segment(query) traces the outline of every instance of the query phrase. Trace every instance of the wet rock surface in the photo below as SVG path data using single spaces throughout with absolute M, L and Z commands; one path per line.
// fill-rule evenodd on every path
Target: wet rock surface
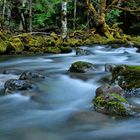
M 45 78 L 46 77 L 38 72 L 34 71 L 24 71 L 19 78 L 21 80 L 40 80 Z
M 94 64 L 88 62 L 82 61 L 78 61 L 74 63 L 73 63 L 69 69 L 70 72 L 81 73 L 87 73 L 94 72 L 96 70 Z
M 124 89 L 126 93 L 126 96 L 140 95 L 140 66 L 134 66 L 124 65 L 121 65 L 117 66 L 117 67 L 113 69 L 112 74 L 112 82 L 114 83 L 118 83 L 118 85 Z
M 89 55 L 94 54 L 89 51 L 88 50 L 77 47 L 75 50 L 76 50 L 76 55 L 79 56 L 85 55 Z
M 6 94 L 13 93 L 17 91 L 33 90 L 37 89 L 37 86 L 32 83 L 29 81 L 25 80 L 11 79 L 6 81 L 4 86 L 5 92 Z
M 125 98 L 125 97 L 121 95 L 114 91 L 112 92 L 106 92 L 108 91 L 104 92 L 104 94 L 96 94 L 96 96 L 94 100 L 93 99 L 94 108 L 96 111 L 106 114 L 111 115 L 115 115 L 116 117 L 116 115 L 125 117 L 130 116 L 133 114 L 132 110 L 130 108 L 130 104 L 128 102 Z M 95 92 L 98 93 L 98 91 Z

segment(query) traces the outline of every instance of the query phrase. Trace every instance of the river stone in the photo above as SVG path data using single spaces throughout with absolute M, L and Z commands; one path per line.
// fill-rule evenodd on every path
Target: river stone
M 113 86 L 107 85 L 103 85 L 105 86 L 101 86 L 96 89 L 96 97 L 101 95 L 111 93 L 115 93 L 121 96 L 124 96 L 125 95 L 124 91 L 121 87 L 117 85 Z
M 77 47 L 76 50 L 76 54 L 77 56 L 88 55 L 93 54 L 87 50 Z
M 61 47 L 59 47 L 61 51 L 61 53 L 68 53 L 72 52 L 72 48 L 68 46 L 63 47 L 62 45 Z
M 112 72 L 112 81 L 113 83 L 117 83 L 121 88 L 125 90 L 126 94 L 126 96 L 129 95 L 135 96 L 136 95 L 140 95 L 140 66 L 134 66 L 124 65 L 120 65 L 116 67 L 115 67 Z
M 74 62 L 69 69 L 70 72 L 81 73 L 87 73 L 95 71 L 95 68 L 93 64 L 88 62 L 80 61 L 76 61 L 78 62 Z
M 106 65 L 105 63 L 105 72 L 112 72 L 116 65 L 114 64 L 107 63 Z
M 113 116 L 120 116 L 125 117 L 132 116 L 133 113 L 130 107 L 130 105 L 126 99 L 125 100 L 124 96 L 122 96 L 114 92 L 110 93 L 96 95 L 95 99 L 93 100 L 94 108 L 96 111 L 101 113 L 106 114 Z
M 9 79 L 11 80 L 7 80 L 4 85 L 5 91 L 6 94 L 11 93 L 17 91 L 18 91 L 33 90 L 37 88 L 34 84 L 29 81 L 14 79 Z
M 31 80 L 33 79 L 38 80 L 43 79 L 46 77 L 41 74 L 37 72 L 33 71 L 26 71 L 22 73 L 19 79 L 22 80 Z

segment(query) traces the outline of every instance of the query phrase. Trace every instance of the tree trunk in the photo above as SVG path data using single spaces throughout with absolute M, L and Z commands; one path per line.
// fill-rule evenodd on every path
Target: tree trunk
M 67 0 L 63 0 L 62 3 L 62 39 L 65 41 L 67 38 Z
M 105 18 L 106 4 L 106 0 L 98 0 L 98 15 L 97 26 L 98 28 L 96 29 L 99 29 L 99 32 L 107 37 L 110 37 L 110 34 L 109 27 L 106 23 Z
M 29 0 L 29 31 L 32 32 L 32 0 Z
M 77 0 L 74 0 L 74 13 L 73 26 L 73 30 L 77 29 L 76 28 L 76 20 L 77 8 Z
M 98 33 L 107 37 L 110 37 L 111 34 L 109 30 L 109 26 L 106 24 L 105 17 L 106 4 L 106 0 L 98 0 L 98 11 L 96 11 L 93 5 L 91 0 L 86 0 L 86 2 L 88 6 L 88 8 L 92 14 L 92 17 L 96 30 Z
M 3 0 L 3 8 L 2 17 L 4 21 L 5 19 L 6 6 L 7 1 L 5 0 Z
M 7 10 L 7 15 L 8 27 L 10 30 L 10 26 L 11 16 L 11 4 L 9 2 Z
M 27 31 L 26 22 L 25 15 L 24 14 L 26 6 L 27 1 L 25 0 L 23 0 L 22 3 L 22 9 L 20 13 L 20 21 L 19 30 L 22 31 L 24 30 Z

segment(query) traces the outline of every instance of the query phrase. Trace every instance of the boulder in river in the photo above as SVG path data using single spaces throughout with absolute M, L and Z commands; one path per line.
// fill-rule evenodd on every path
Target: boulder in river
M 117 87 L 113 87 L 107 88 L 99 87 L 96 91 L 96 96 L 94 100 L 93 101 L 94 107 L 97 112 L 99 112 L 110 115 L 121 116 L 125 117 L 130 116 L 133 114 L 132 109 L 131 111 L 130 105 L 123 95 L 123 90 L 122 92 L 121 88 Z
M 89 51 L 78 47 L 76 49 L 76 54 L 77 56 L 88 55 L 93 54 Z
M 19 79 L 22 80 L 33 80 L 31 79 L 38 80 L 46 78 L 45 77 L 45 76 L 37 72 L 33 71 L 24 71 L 21 75 Z
M 5 92 L 6 94 L 18 91 L 33 90 L 37 88 L 34 84 L 29 81 L 23 80 L 13 79 L 8 80 L 6 81 L 4 86 L 5 90 Z
M 72 52 L 72 48 L 69 46 L 64 46 L 66 47 L 60 46 L 62 47 L 59 47 L 61 51 L 61 53 L 68 53 Z
M 113 70 L 116 66 L 115 64 L 108 63 L 106 64 L 105 65 L 105 72 L 112 72 Z
M 133 96 L 138 95 L 140 95 L 140 66 L 134 66 L 124 65 L 120 65 L 116 67 L 115 67 L 112 72 L 112 81 L 113 83 L 117 83 L 121 88 L 125 90 L 127 96 L 128 95 L 133 95 L 131 96 L 135 95 Z
M 107 85 L 103 85 L 105 86 L 100 86 L 100 87 L 96 89 L 96 96 L 98 96 L 109 93 L 116 93 L 121 96 L 124 96 L 125 95 L 124 91 L 121 87 L 117 85 L 113 86 Z
M 96 70 L 94 66 L 94 64 L 88 62 L 82 61 L 76 61 L 78 62 L 74 62 L 69 69 L 70 72 L 81 73 L 88 73 L 92 72 Z

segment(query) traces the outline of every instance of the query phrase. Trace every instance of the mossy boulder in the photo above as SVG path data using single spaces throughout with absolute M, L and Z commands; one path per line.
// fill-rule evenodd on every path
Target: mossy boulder
M 76 61 L 78 62 L 74 62 L 69 69 L 70 72 L 81 73 L 88 73 L 92 72 L 96 70 L 94 64 L 88 62 L 82 61 Z
M 7 40 L 6 34 L 4 32 L 0 31 L 0 38 L 3 40 Z
M 88 55 L 93 54 L 91 52 L 85 49 L 81 49 L 83 48 L 76 47 L 76 54 L 77 56 Z
M 115 67 L 112 72 L 112 82 L 115 83 L 116 83 L 125 90 L 127 94 L 136 95 L 138 94 L 139 96 L 140 92 L 140 66 L 132 66 L 124 65 L 120 65 L 116 67 Z
M 2 40 L 0 40 L 0 54 L 2 54 L 6 52 L 7 48 L 7 42 Z
M 57 47 L 46 47 L 44 50 L 45 54 L 46 53 L 56 54 L 61 53 L 61 49 Z
M 102 113 L 114 116 L 120 116 L 127 117 L 132 115 L 132 110 L 131 112 L 130 106 L 127 100 L 122 96 L 114 92 L 111 93 L 101 94 L 94 99 L 93 102 L 95 110 Z
M 72 52 L 72 48 L 68 46 L 64 47 L 62 46 L 60 47 L 59 47 L 61 51 L 61 53 L 68 53 Z
M 44 38 L 40 36 L 35 36 L 37 37 L 34 37 L 29 41 L 28 46 L 31 47 L 36 47 L 41 48 L 47 45 L 46 44 L 46 43 Z
M 119 95 L 124 97 L 125 94 L 123 89 L 119 86 L 117 85 L 113 86 L 107 85 L 103 85 L 105 86 L 100 86 L 100 87 L 96 89 L 96 97 L 102 95 L 109 93 L 115 93 Z
M 9 39 L 8 48 L 7 48 L 9 52 L 12 51 L 16 52 L 14 53 L 22 52 L 24 50 L 24 46 L 20 39 L 21 38 L 15 37 L 17 38 L 13 38 Z
M 66 43 L 65 41 L 63 44 L 65 46 L 72 46 L 70 47 L 80 46 L 82 44 L 82 40 L 81 39 L 69 38 Z

